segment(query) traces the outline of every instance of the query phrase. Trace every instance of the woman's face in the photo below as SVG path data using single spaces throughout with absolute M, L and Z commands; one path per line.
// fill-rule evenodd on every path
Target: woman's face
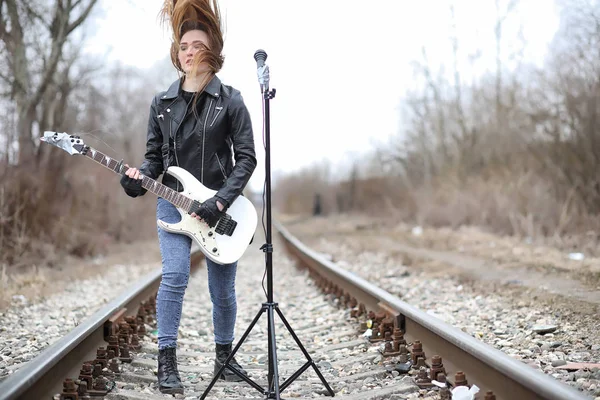
M 190 30 L 183 35 L 181 39 L 178 54 L 178 58 L 183 70 L 186 74 L 192 69 L 194 56 L 199 52 L 204 50 L 205 48 L 209 49 L 209 42 L 207 34 L 203 31 L 199 30 Z M 205 69 L 203 65 L 199 65 L 196 72 L 201 72 Z

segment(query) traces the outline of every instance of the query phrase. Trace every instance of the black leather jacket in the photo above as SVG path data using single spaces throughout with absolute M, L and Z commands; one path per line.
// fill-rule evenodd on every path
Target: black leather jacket
M 150 109 L 147 138 L 147 148 L 140 172 L 156 180 L 168 166 L 178 166 L 188 171 L 205 186 L 217 191 L 216 196 L 225 201 L 227 207 L 240 195 L 248 182 L 256 166 L 256 159 L 253 134 L 250 116 L 239 91 L 222 83 L 218 77 L 214 76 L 200 96 L 205 96 L 196 131 L 181 131 L 180 126 L 187 109 L 187 103 L 181 95 L 181 79 L 174 82 L 166 92 L 161 92 L 154 97 Z M 161 182 L 172 189 L 182 191 L 181 184 L 172 176 L 164 174 Z M 162 149 L 164 140 L 163 132 L 171 138 L 171 145 L 164 148 L 165 158 Z

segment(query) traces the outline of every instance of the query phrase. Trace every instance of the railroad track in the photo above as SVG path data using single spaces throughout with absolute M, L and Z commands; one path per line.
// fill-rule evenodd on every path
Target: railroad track
M 129 362 L 146 333 L 146 326 L 152 323 L 155 312 L 155 298 L 160 282 L 161 273 L 158 269 L 130 287 L 127 291 L 101 309 L 16 372 L 0 382 L 0 400 L 19 399 L 28 400 L 51 399 L 54 394 L 63 394 L 62 398 L 75 400 L 78 389 L 98 398 L 108 393 L 111 386 L 110 377 L 103 378 L 109 370 L 119 370 L 119 366 Z M 204 256 L 199 250 L 194 250 L 191 259 L 191 270 L 196 271 Z M 105 368 L 105 374 L 100 373 Z
M 445 369 L 443 379 L 448 381 L 449 387 L 466 383 L 477 385 L 482 391 L 478 398 L 493 399 L 554 399 L 558 400 L 577 399 L 590 399 L 577 391 L 483 343 L 461 331 L 413 307 L 391 294 L 337 266 L 303 244 L 289 233 L 282 225 L 277 227 L 290 253 L 293 253 L 309 271 L 313 278 L 324 292 L 333 294 L 343 304 L 351 308 L 354 316 L 358 317 L 366 315 L 368 319 L 376 321 L 375 330 L 379 331 L 374 339 L 386 343 L 387 354 L 392 355 L 398 351 L 399 339 L 412 344 L 412 350 L 407 358 L 412 363 L 419 363 L 420 355 L 424 356 L 420 363 L 428 372 L 427 377 L 420 368 L 421 376 L 417 373 L 416 379 L 426 385 L 434 378 L 441 362 Z M 398 331 L 397 338 L 393 336 Z
M 517 361 L 462 332 L 410 306 L 396 297 L 336 266 L 292 237 L 283 226 L 275 224 L 281 236 L 275 240 L 274 266 L 275 282 L 274 297 L 298 337 L 339 399 L 351 400 L 368 399 L 448 398 L 449 391 L 455 386 L 476 384 L 480 389 L 478 399 L 532 399 L 575 400 L 588 398 L 573 389 Z M 64 390 L 73 392 L 56 398 L 73 399 L 79 389 L 79 399 L 92 395 L 100 395 L 107 399 L 149 400 L 165 398 L 156 388 L 156 343 L 152 333 L 153 319 L 153 302 L 161 275 L 157 274 L 136 285 L 129 294 L 117 299 L 0 384 L 0 399 L 47 399 Z M 201 398 L 212 377 L 214 353 L 212 341 L 210 300 L 206 288 L 206 274 L 199 273 L 190 280 L 183 311 L 178 356 L 187 398 Z M 256 242 L 240 262 L 238 273 L 238 320 L 236 326 L 236 337 L 240 337 L 264 301 L 264 294 L 260 287 L 265 259 Z M 260 320 L 236 354 L 237 360 L 247 369 L 252 379 L 267 385 L 267 343 L 266 320 Z M 277 354 L 281 381 L 293 374 L 307 361 L 287 329 L 276 320 Z M 326 396 L 327 391 L 315 373 L 307 370 L 285 389 L 282 398 Z M 263 394 L 244 383 L 219 383 L 206 395 L 209 400 L 264 398 Z M 448 383 L 444 390 L 432 383 L 432 378 Z M 195 252 L 192 263 L 197 267 L 203 257 Z M 281 253 L 282 244 L 299 263 Z M 372 334 L 370 340 L 362 334 L 370 327 Z M 122 350 L 117 359 L 110 358 L 118 349 Z M 307 284 L 307 276 L 314 278 L 314 283 Z M 113 333 L 111 343 L 105 342 Z

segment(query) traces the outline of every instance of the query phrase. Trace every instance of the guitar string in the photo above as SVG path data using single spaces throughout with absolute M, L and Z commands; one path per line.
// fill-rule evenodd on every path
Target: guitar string
M 148 188 L 152 187 L 151 191 L 169 201 L 180 208 L 188 210 L 191 206 L 191 202 L 192 200 L 185 196 L 178 193 L 159 182 L 148 177 L 144 176 L 144 180 L 150 181 L 147 183 Z M 116 168 L 119 164 L 116 159 L 112 158 L 97 150 L 89 147 L 93 154 L 89 153 L 93 160 L 117 173 Z
M 118 153 L 115 149 L 106 142 L 99 137 L 93 134 L 95 132 L 99 132 L 109 134 L 112 132 L 98 128 L 88 132 L 83 132 L 79 134 L 82 136 L 90 136 L 95 139 L 102 143 L 110 149 L 116 154 Z

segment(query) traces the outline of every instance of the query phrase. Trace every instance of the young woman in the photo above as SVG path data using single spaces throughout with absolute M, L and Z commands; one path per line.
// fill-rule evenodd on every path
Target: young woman
M 219 10 L 216 0 L 167 0 L 161 14 L 173 30 L 171 57 L 173 64 L 182 76 L 165 91 L 155 96 L 150 108 L 145 158 L 140 168 L 129 168 L 120 182 L 128 196 L 136 197 L 146 193 L 141 186 L 141 174 L 156 179 L 170 166 L 182 167 L 195 176 L 204 186 L 217 191 L 214 197 L 205 201 L 191 215 L 204 223 L 213 226 L 237 197 L 242 193 L 256 166 L 253 134 L 250 117 L 239 91 L 222 83 L 216 75 L 223 65 L 223 37 Z M 162 278 L 157 298 L 158 344 L 158 379 L 160 391 L 168 394 L 183 393 L 183 386 L 178 372 L 176 356 L 177 337 L 184 294 L 189 279 L 191 239 L 186 236 L 167 232 L 158 228 L 159 245 L 162 257 Z M 215 374 L 231 352 L 237 308 L 236 303 L 235 280 L 237 264 L 219 265 L 207 259 L 208 285 L 213 308 L 214 338 L 216 345 Z M 169 223 L 179 222 L 180 216 L 176 208 L 160 197 L 157 203 L 157 218 Z M 182 190 L 181 184 L 172 176 L 163 174 L 162 183 L 178 191 Z M 239 381 L 239 377 L 226 368 L 220 379 Z M 242 373 L 247 373 L 233 359 L 231 365 Z

